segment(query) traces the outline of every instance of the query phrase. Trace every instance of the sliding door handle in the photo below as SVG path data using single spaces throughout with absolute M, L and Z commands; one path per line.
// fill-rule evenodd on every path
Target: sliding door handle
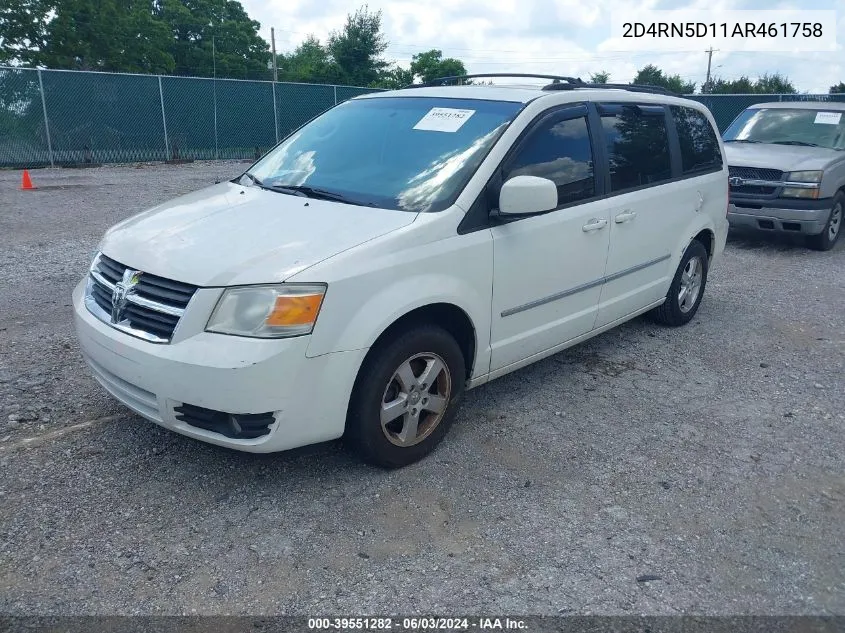
M 636 219 L 637 213 L 633 211 L 627 210 L 615 216 L 614 220 L 616 224 L 621 224 Z

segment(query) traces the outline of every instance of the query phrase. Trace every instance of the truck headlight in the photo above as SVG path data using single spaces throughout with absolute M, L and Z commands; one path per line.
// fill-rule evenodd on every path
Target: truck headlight
M 320 310 L 327 286 L 320 284 L 273 284 L 238 287 L 226 289 L 220 298 L 206 326 L 206 331 L 225 334 L 259 338 L 281 338 L 303 335 L 311 333 Z
M 811 183 L 820 183 L 824 172 L 820 170 L 811 170 L 809 171 L 796 171 L 787 173 L 785 180 L 792 182 Z
M 817 199 L 819 194 L 819 185 L 823 176 L 823 171 L 817 170 L 809 170 L 805 171 L 796 171 L 785 174 L 785 180 L 792 183 L 807 183 L 807 185 L 802 187 L 795 187 L 785 186 L 782 193 L 782 197 L 800 198 Z

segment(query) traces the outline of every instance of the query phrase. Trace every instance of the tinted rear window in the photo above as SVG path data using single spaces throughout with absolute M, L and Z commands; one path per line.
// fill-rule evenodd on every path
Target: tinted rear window
M 611 191 L 619 191 L 658 183 L 672 178 L 669 144 L 664 111 L 663 107 L 626 105 L 618 106 L 603 106 L 601 119 L 605 137 L 611 173 Z
M 678 106 L 671 106 L 671 112 L 675 122 L 680 144 L 683 174 L 688 174 L 722 168 L 722 158 L 717 136 L 707 117 L 701 112 L 693 108 Z

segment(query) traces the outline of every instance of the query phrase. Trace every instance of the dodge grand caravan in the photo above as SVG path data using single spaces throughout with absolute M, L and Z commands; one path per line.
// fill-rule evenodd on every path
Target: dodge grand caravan
M 649 88 L 596 86 L 565 77 L 545 86 L 440 85 L 369 94 L 340 104 L 295 131 L 239 177 L 172 200 L 117 224 L 104 235 L 87 275 L 74 291 L 75 323 L 84 356 L 102 387 L 142 417 L 193 438 L 243 451 L 272 452 L 342 437 L 370 462 L 391 468 L 408 464 L 430 452 L 448 431 L 461 393 L 588 339 L 647 311 L 659 322 L 675 327 L 691 321 L 701 303 L 711 263 L 723 252 L 727 232 L 728 170 L 713 119 L 704 106 Z
M 730 177 L 730 200 L 736 207 L 728 216 L 730 225 L 758 230 L 804 234 L 810 247 L 819 250 L 830 250 L 841 235 L 845 198 L 845 103 L 813 102 L 779 102 L 753 105 L 740 114 L 724 134 Z

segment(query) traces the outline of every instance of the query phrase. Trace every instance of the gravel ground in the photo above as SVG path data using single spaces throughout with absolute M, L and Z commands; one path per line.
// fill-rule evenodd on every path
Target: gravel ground
M 722 262 L 713 270 L 698 317 L 686 328 L 667 330 L 640 319 L 469 393 L 450 434 L 433 456 L 402 471 L 386 472 L 361 465 L 334 443 L 286 454 L 255 456 L 205 445 L 158 428 L 115 404 L 87 374 L 72 334 L 70 295 L 103 231 L 118 220 L 153 204 L 235 174 L 244 164 L 188 164 L 33 171 L 38 191 L 18 191 L 19 172 L 0 172 L 0 611 L 9 614 L 339 614 L 381 613 L 644 614 L 845 614 L 845 459 L 844 455 L 845 245 L 824 254 L 784 241 L 732 236 Z

